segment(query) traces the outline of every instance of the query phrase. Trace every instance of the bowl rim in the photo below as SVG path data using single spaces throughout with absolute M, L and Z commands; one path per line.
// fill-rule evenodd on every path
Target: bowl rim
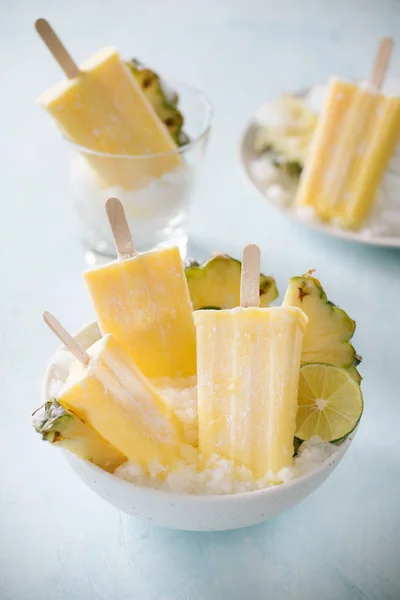
M 312 479 L 341 460 L 351 444 L 358 430 L 359 424 L 337 447 L 337 451 L 330 457 L 319 464 L 309 472 L 286 482 L 255 490 L 228 494 L 193 494 L 171 491 L 140 485 L 119 477 L 102 469 L 98 466 L 66 450 L 61 450 L 65 460 L 70 463 L 76 460 L 88 469 L 100 474 L 111 481 L 116 481 L 127 487 L 144 493 L 177 501 L 187 500 L 196 503 L 233 502 L 242 500 L 259 498 L 267 494 L 272 496 L 278 495 L 283 491 L 301 485 L 306 479 Z M 62 351 L 68 351 L 65 345 L 61 344 L 52 355 L 46 367 L 44 378 L 42 382 L 42 404 L 48 400 L 49 396 L 48 392 L 53 370 L 56 363 L 54 359 Z M 75 338 L 83 335 L 93 328 L 98 327 L 97 321 L 91 321 L 72 334 Z

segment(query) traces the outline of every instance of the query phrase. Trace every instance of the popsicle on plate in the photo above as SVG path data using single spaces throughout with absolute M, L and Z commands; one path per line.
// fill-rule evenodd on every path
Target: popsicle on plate
M 66 137 L 77 145 L 93 151 L 93 154 L 85 152 L 84 156 L 96 171 L 103 185 L 109 187 L 117 185 L 126 189 L 134 189 L 145 176 L 158 177 L 183 163 L 180 156 L 173 152 L 177 148 L 167 129 L 158 116 L 133 75 L 114 48 L 105 48 L 95 54 L 78 69 L 48 24 L 42 19 L 35 23 L 38 31 L 60 64 L 65 65 L 65 54 L 76 68 L 67 71 L 69 78 L 47 91 L 40 97 L 39 102 L 53 118 Z M 133 160 L 117 160 L 96 153 L 131 156 L 167 153 L 153 161 L 138 161 L 137 169 Z M 60 59 L 60 46 L 64 59 Z
M 192 306 L 182 260 L 178 248 L 167 248 L 138 254 L 135 249 L 122 205 L 118 199 L 110 198 L 105 205 L 118 251 L 119 260 L 85 272 L 84 277 L 94 305 L 99 326 L 103 334 L 110 333 L 129 355 L 146 377 L 153 378 L 164 378 L 183 379 L 196 375 L 196 345 Z
M 246 466 L 259 478 L 270 472 L 276 473 L 281 469 L 292 464 L 298 387 L 303 335 L 307 322 L 307 316 L 298 308 L 259 308 L 255 306 L 241 307 L 233 309 L 196 311 L 194 315 L 197 333 L 199 446 L 201 452 L 208 456 L 217 453 Z M 245 269 L 245 253 L 242 264 Z
M 375 88 L 369 85 L 360 85 L 332 78 L 329 84 L 327 98 L 318 122 L 306 163 L 302 173 L 296 198 L 296 206 L 311 206 L 322 220 L 333 222 L 344 228 L 355 229 L 359 228 L 370 214 L 378 188 L 399 140 L 400 130 L 400 97 L 388 97 L 383 95 Z
M 91 357 L 78 346 L 76 342 L 51 315 L 46 312 L 44 316 L 47 323 L 71 349 L 78 348 L 78 359 L 83 367 L 75 372 L 75 377 L 70 377 L 61 391 L 57 399 L 60 405 L 74 414 L 85 423 L 89 425 L 123 455 L 146 468 L 154 460 L 166 466 L 171 466 L 180 455 L 180 447 L 183 442 L 182 426 L 152 385 L 113 338 L 110 334 L 105 336 L 92 348 Z

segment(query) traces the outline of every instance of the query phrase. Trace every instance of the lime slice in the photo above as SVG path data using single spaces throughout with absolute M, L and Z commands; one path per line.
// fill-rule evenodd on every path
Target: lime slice
M 350 373 L 344 369 L 331 365 L 319 363 L 311 363 L 301 366 L 299 385 L 299 405 L 296 422 L 296 437 L 302 440 L 307 440 L 316 435 L 326 441 L 337 441 L 351 433 L 358 423 L 363 411 L 363 399 L 360 387 Z

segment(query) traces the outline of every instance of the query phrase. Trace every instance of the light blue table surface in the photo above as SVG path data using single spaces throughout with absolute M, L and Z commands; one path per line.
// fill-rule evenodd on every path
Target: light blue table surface
M 398 600 L 400 596 L 400 395 L 400 252 L 359 246 L 327 238 L 287 221 L 259 198 L 245 183 L 239 166 L 238 145 L 242 130 L 253 110 L 269 97 L 323 80 L 334 73 L 350 77 L 368 74 L 378 37 L 389 34 L 400 40 L 400 3 L 395 0 L 258 0 L 172 0 L 54 1 L 2 0 L 0 9 L 1 87 L 1 163 L 0 370 L 1 395 L 0 430 L 0 600 L 133 600 L 267 600 Z M 40 441 L 30 428 L 30 413 L 39 404 L 41 381 L 47 360 L 58 344 L 40 319 L 43 309 L 51 310 L 74 331 L 93 316 L 80 276 L 84 261 L 65 178 L 66 152 L 49 120 L 33 102 L 39 93 L 59 78 L 59 72 L 33 31 L 32 23 L 37 16 L 47 16 L 80 60 L 105 44 L 116 44 L 124 56 L 138 55 L 167 76 L 194 83 L 213 99 L 217 116 L 202 181 L 192 211 L 191 229 L 192 249 L 200 258 L 217 249 L 239 256 L 245 243 L 254 242 L 261 246 L 263 271 L 274 273 L 282 292 L 289 277 L 315 267 L 329 295 L 357 319 L 356 346 L 365 358 L 362 368 L 365 410 L 360 430 L 348 455 L 326 484 L 303 504 L 263 525 L 227 533 L 201 534 L 164 530 L 121 515 L 80 484 L 59 453 Z M 400 74 L 400 47 L 390 73 Z

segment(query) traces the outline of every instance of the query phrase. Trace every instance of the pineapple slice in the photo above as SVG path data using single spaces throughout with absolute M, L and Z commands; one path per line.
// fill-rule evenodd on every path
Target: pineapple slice
M 167 128 L 172 138 L 177 145 L 181 146 L 188 142 L 187 136 L 183 133 L 182 129 L 184 122 L 184 118 L 178 107 L 179 98 L 175 92 L 168 90 L 158 74 L 146 67 L 136 59 L 133 59 L 126 63 L 142 89 L 148 100 L 152 105 L 158 116 Z
M 309 319 L 303 342 L 302 363 L 325 363 L 350 369 L 352 374 L 357 380 L 360 376 L 355 368 L 360 360 L 350 342 L 355 330 L 355 322 L 348 316 L 346 312 L 329 301 L 319 281 L 312 276 L 313 270 L 300 277 L 295 277 L 290 280 L 282 305 L 300 307 L 305 313 Z
M 73 453 L 111 473 L 127 459 L 104 439 L 99 434 L 70 411 L 65 409 L 54 399 L 50 399 L 33 414 L 33 425 L 36 431 L 41 434 L 43 439 L 54 445 L 68 450 Z
M 205 309 L 231 309 L 240 305 L 240 292 L 241 262 L 227 255 L 215 255 L 203 263 L 191 262 L 186 268 L 186 274 L 190 295 L 194 310 Z M 268 307 L 278 295 L 275 281 L 273 277 L 260 274 L 260 307 Z

